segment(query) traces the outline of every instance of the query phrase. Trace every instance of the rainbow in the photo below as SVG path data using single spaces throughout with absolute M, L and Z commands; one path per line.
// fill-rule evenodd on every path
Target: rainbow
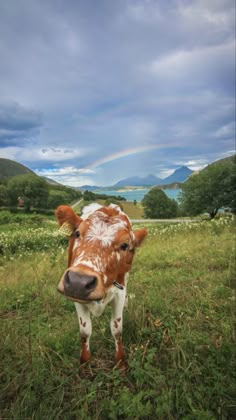
M 134 148 L 126 149 L 122 151 L 109 155 L 101 159 L 97 160 L 91 164 L 80 170 L 81 172 L 90 169 L 96 168 L 105 164 L 113 161 L 119 159 L 132 155 L 140 153 L 146 152 L 160 148 L 167 145 L 162 145 L 161 144 L 157 145 L 143 146 Z

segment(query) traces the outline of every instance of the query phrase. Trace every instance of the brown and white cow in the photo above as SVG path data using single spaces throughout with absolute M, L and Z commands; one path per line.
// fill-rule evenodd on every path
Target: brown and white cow
M 147 233 L 145 228 L 133 232 L 130 220 L 120 207 L 112 204 L 108 207 L 102 207 L 96 203 L 86 207 L 80 218 L 69 206 L 59 206 L 55 213 L 62 230 L 69 236 L 68 259 L 68 267 L 62 276 L 57 290 L 75 302 L 79 323 L 82 347 L 80 359 L 82 363 L 88 361 L 91 356 L 89 345 L 92 328 L 90 313 L 96 316 L 100 316 L 108 303 L 111 304 L 112 310 L 110 325 L 116 346 L 115 363 L 125 364 L 125 356 L 122 344 L 122 318 L 126 295 L 126 290 L 129 270 L 131 269 L 135 248 L 141 244 Z

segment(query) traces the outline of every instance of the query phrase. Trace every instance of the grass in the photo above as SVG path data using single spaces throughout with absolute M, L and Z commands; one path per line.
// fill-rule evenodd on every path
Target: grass
M 129 280 L 129 308 L 124 314 L 124 330 L 123 339 L 130 367 L 126 374 L 113 369 L 114 344 L 109 329 L 110 307 L 106 310 L 103 316 L 93 320 L 93 332 L 91 343 L 93 358 L 91 365 L 79 367 L 80 340 L 78 324 L 73 304 L 62 297 L 55 290 L 66 264 L 65 245 L 54 243 L 39 252 L 32 245 L 22 253 L 18 247 L 13 253 L 5 252 L 0 260 L 1 311 L 0 336 L 0 410 L 1 418 L 26 419 L 172 419 L 234 419 L 236 415 L 235 382 L 235 301 L 234 228 L 231 221 L 221 220 L 183 225 L 148 225 L 149 236 L 142 248 L 138 250 Z M 56 227 L 49 223 L 45 230 L 53 231 Z M 45 237 L 40 236 L 42 241 L 49 241 L 45 231 Z M 4 236 L 7 231 L 3 225 Z M 32 226 L 30 232 L 33 237 Z

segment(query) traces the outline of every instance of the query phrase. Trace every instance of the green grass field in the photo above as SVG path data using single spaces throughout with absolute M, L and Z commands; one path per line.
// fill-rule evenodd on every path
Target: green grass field
M 8 229 L 3 225 L 0 229 L 0 289 L 0 341 L 0 418 L 15 419 L 170 419 L 236 419 L 235 378 L 236 374 L 235 345 L 235 232 L 233 222 L 228 218 L 207 222 L 170 225 L 164 224 L 147 226 L 149 235 L 142 248 L 138 250 L 129 280 L 129 308 L 125 311 L 123 339 L 130 369 L 126 373 L 113 369 L 114 344 L 109 329 L 110 308 L 106 309 L 102 317 L 94 319 L 91 345 L 93 360 L 89 366 L 79 367 L 80 342 L 79 328 L 73 303 L 69 302 L 57 293 L 56 287 L 66 266 L 66 241 L 58 234 L 55 222 L 41 222 L 39 226 L 15 223 Z

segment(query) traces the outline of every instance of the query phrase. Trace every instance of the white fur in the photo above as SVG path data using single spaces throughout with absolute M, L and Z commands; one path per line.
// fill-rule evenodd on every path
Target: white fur
M 86 236 L 86 240 L 92 241 L 97 240 L 99 240 L 103 246 L 110 246 L 114 240 L 115 236 L 120 229 L 126 229 L 127 227 L 127 223 L 119 218 L 115 219 L 114 218 L 113 223 L 107 223 L 99 218 L 99 215 L 95 214 L 91 219 L 90 226 Z
M 92 203 L 89 205 L 84 207 L 83 210 L 81 218 L 84 220 L 85 220 L 92 214 L 97 210 L 101 208 L 103 206 L 97 203 Z

